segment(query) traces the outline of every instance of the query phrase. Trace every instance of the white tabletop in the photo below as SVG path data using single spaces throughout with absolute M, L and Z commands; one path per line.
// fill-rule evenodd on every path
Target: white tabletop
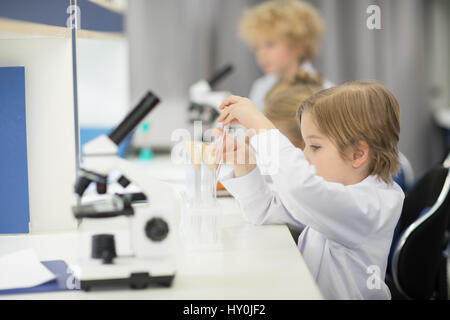
M 208 300 L 213 299 L 287 299 L 322 299 L 321 294 L 298 249 L 287 227 L 279 225 L 253 226 L 244 220 L 233 198 L 219 199 L 223 214 L 221 222 L 222 250 L 190 251 L 180 248 L 177 254 L 177 266 L 176 275 L 170 288 L 151 288 L 140 290 L 123 289 L 119 290 L 86 292 L 77 290 L 58 292 L 6 295 L 0 295 L 0 299 L 168 299 Z M 67 233 L 32 235 L 0 235 L 0 255 L 26 248 L 34 248 L 41 261 L 62 259 L 69 265 L 76 262 L 79 256 L 79 236 L 74 232 Z

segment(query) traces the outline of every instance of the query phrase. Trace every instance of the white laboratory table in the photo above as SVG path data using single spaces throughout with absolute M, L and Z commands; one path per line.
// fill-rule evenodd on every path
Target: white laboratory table
M 322 296 L 299 251 L 287 227 L 278 225 L 255 226 L 245 222 L 233 198 L 219 199 L 223 212 L 221 223 L 222 249 L 216 250 L 191 251 L 179 246 L 177 257 L 177 271 L 171 288 L 151 288 L 139 290 L 124 289 L 107 291 L 94 291 L 86 292 L 77 290 L 58 292 L 6 295 L 0 295 L 0 299 L 122 299 L 188 300 L 245 299 L 253 300 L 280 299 L 288 300 L 296 299 L 322 299 Z M 75 263 L 79 255 L 79 237 L 76 232 L 33 235 L 0 235 L 0 255 L 24 248 L 34 248 L 41 261 L 62 259 L 69 264 Z M 155 161 L 152 171 L 164 172 L 163 167 L 167 165 L 167 161 Z

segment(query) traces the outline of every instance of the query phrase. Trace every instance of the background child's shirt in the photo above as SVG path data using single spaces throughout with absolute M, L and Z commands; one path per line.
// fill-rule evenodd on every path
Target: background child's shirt
M 298 240 L 298 246 L 303 257 L 325 298 L 330 299 L 390 299 L 390 292 L 384 281 L 389 251 L 394 231 L 402 209 L 404 193 L 397 184 L 388 184 L 370 175 L 360 183 L 346 186 L 342 184 L 327 181 L 316 175 L 315 167 L 308 163 L 302 151 L 296 148 L 277 130 L 270 130 L 251 137 L 250 143 L 256 152 L 257 168 L 245 176 L 234 178 L 234 171 L 221 179 L 222 184 L 237 200 L 246 218 L 251 222 L 257 224 L 286 224 L 293 228 L 304 229 Z M 270 174 L 273 181 L 273 187 L 269 188 L 262 174 Z
M 249 99 L 253 101 L 262 112 L 264 109 L 264 101 L 266 96 L 272 88 L 276 85 L 279 80 L 279 76 L 275 74 L 267 74 L 257 79 L 256 79 L 251 88 L 249 95 Z M 307 62 L 303 63 L 300 68 L 314 75 L 318 73 L 314 68 L 311 62 L 307 61 Z M 334 84 L 328 80 L 324 79 L 323 82 L 323 89 L 329 88 L 334 86 Z

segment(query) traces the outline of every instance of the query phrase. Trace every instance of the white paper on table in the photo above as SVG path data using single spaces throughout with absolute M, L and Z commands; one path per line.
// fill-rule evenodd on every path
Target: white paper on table
M 9 254 L 0 257 L 0 290 L 14 289 L 19 288 L 26 288 L 36 286 L 47 282 L 56 278 L 54 274 L 48 270 L 45 266 L 41 264 L 34 250 L 30 248 L 22 250 Z

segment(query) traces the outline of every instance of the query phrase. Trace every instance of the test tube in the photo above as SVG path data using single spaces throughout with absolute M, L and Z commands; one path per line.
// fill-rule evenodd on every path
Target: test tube
M 219 139 L 216 143 L 216 147 L 215 158 L 216 166 L 214 174 L 214 198 L 217 198 L 217 187 L 220 171 L 222 164 L 223 149 L 225 140 L 225 135 L 227 131 L 228 133 L 229 127 L 230 126 L 223 126 L 222 124 L 222 130 L 223 128 L 222 134 L 219 138 Z
M 187 168 L 187 192 L 188 196 L 184 204 L 184 220 L 183 230 L 187 245 L 192 249 L 209 248 L 217 248 L 219 236 L 218 223 L 220 212 L 220 208 L 216 202 L 215 193 L 216 187 L 215 183 L 216 155 L 216 145 L 192 141 L 187 144 L 190 164 Z
M 215 205 L 216 193 L 215 194 L 216 187 L 215 183 L 216 181 L 215 177 L 216 167 L 216 154 L 217 150 L 216 148 L 216 144 L 208 144 L 204 143 L 203 146 L 202 158 L 203 160 L 202 181 L 204 200 L 205 205 Z
M 201 170 L 202 148 L 201 142 L 189 141 L 186 145 L 188 159 L 187 159 L 189 163 L 188 172 L 191 173 L 187 179 L 189 184 L 188 186 L 189 196 L 189 200 L 195 205 L 201 205 L 201 176 L 202 178 Z

